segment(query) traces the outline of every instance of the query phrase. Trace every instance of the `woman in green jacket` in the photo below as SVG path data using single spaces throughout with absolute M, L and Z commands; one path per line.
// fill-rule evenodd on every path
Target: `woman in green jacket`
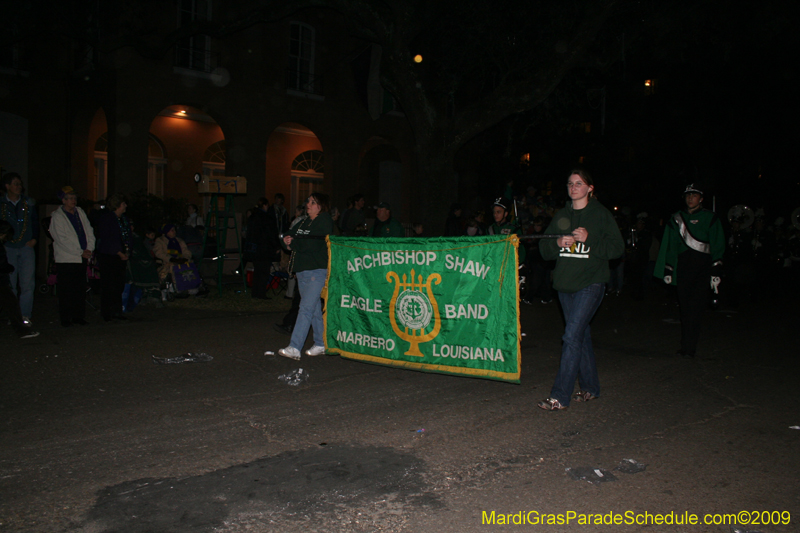
M 609 276 L 608 261 L 621 256 L 624 252 L 624 242 L 612 214 L 593 197 L 594 185 L 591 176 L 583 170 L 575 169 L 569 176 L 567 186 L 571 203 L 557 213 L 545 233 L 563 235 L 557 239 L 547 239 L 540 243 L 540 253 L 545 260 L 555 259 L 554 286 L 558 293 L 566 324 L 564 334 L 560 367 L 549 397 L 537 405 L 546 410 L 559 410 L 568 407 L 571 399 L 577 401 L 587 401 L 597 398 L 600 393 L 599 381 L 591 339 L 590 322 L 601 303 Z M 576 377 L 579 381 L 580 390 L 573 394 Z
M 282 356 L 297 360 L 301 357 L 301 350 L 305 343 L 309 328 L 313 329 L 314 345 L 304 353 L 309 356 L 321 355 L 325 353 L 324 338 L 324 327 L 320 297 L 327 277 L 328 255 L 325 237 L 333 232 L 333 222 L 329 212 L 328 196 L 317 192 L 310 194 L 306 202 L 307 217 L 299 223 L 293 226 L 283 238 L 283 243 L 286 249 L 292 252 L 290 269 L 296 273 L 301 299 L 298 315 L 292 334 L 290 345 L 277 352 Z

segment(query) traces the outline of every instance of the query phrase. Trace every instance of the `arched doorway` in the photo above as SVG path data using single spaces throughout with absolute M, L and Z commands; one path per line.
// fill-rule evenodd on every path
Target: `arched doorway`
M 225 141 L 221 140 L 212 144 L 206 148 L 203 158 L 203 175 L 206 179 L 221 178 L 225 176 L 226 154 Z
M 163 197 L 164 193 L 164 177 L 166 173 L 167 163 L 168 159 L 162 142 L 152 134 L 149 134 L 148 153 L 148 181 L 147 192 L 150 194 Z
M 292 205 L 298 205 L 304 201 L 311 193 L 324 191 L 324 157 L 322 152 L 318 150 L 309 150 L 298 155 L 292 163 Z
M 287 122 L 282 124 L 271 133 L 267 143 L 266 160 L 265 190 L 268 196 L 278 193 L 283 194 L 291 206 L 295 206 L 304 201 L 311 192 L 320 192 L 324 190 L 324 162 L 323 149 L 320 141 L 311 129 L 298 123 Z
M 92 193 L 94 201 L 102 201 L 108 196 L 107 185 L 108 153 L 108 136 L 106 131 L 96 139 L 94 146 L 94 172 Z
M 108 195 L 107 185 L 108 159 L 108 129 L 106 116 L 103 109 L 99 108 L 95 113 L 89 126 L 88 145 L 86 148 L 88 153 L 90 166 L 87 170 L 90 177 L 87 189 L 87 195 L 95 201 L 102 202 Z
M 151 152 L 148 156 L 155 165 L 156 175 L 152 180 L 153 186 L 152 192 L 150 187 L 151 175 L 148 176 L 148 192 L 175 198 L 183 198 L 192 203 L 201 203 L 193 177 L 197 173 L 207 173 L 215 175 L 224 175 L 225 171 L 224 142 L 225 138 L 222 129 L 211 116 L 199 109 L 188 105 L 172 105 L 165 108 L 152 120 L 149 131 Z M 162 158 L 157 157 L 157 147 L 162 151 Z M 160 182 L 161 190 L 157 190 Z M 163 175 L 158 174 L 163 170 Z

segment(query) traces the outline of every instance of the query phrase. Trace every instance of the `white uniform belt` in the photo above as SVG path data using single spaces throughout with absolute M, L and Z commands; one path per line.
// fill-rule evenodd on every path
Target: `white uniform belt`
M 692 236 L 687 227 L 683 218 L 680 213 L 675 213 L 674 219 L 678 227 L 681 236 L 685 244 L 690 248 L 699 252 L 709 254 L 711 253 L 710 243 L 705 243 L 698 240 L 693 236 Z

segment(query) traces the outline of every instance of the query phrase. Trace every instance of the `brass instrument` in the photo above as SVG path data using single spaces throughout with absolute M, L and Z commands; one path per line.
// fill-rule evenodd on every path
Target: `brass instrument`
M 731 206 L 727 214 L 729 222 L 738 222 L 740 225 L 740 229 L 745 229 L 752 225 L 755 219 L 755 214 L 751 208 L 742 204 Z

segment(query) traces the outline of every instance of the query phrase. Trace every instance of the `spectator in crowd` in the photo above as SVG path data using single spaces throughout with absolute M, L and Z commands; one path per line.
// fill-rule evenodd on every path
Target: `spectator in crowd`
M 77 196 L 72 186 L 65 186 L 59 191 L 58 195 L 63 205 L 52 213 L 49 230 L 53 240 L 53 250 L 56 267 L 60 322 L 63 327 L 68 327 L 73 324 L 86 325 L 85 308 L 87 285 L 87 266 L 95 246 L 95 238 L 93 229 L 86 214 L 77 204 Z
M 4 243 L 8 262 L 14 268 L 9 277 L 13 293 L 19 298 L 19 306 L 25 323 L 29 325 L 32 314 L 35 285 L 35 247 L 38 241 L 39 225 L 37 208 L 35 200 L 23 194 L 23 187 L 20 175 L 11 171 L 3 176 L 5 195 L 0 198 L 0 219 L 10 223 L 14 235 Z
M 256 208 L 248 221 L 248 231 L 245 249 L 245 260 L 253 262 L 254 267 L 251 297 L 257 299 L 270 299 L 267 295 L 267 287 L 270 277 L 272 263 L 280 260 L 281 251 L 277 224 L 276 219 L 269 215 L 269 201 L 263 197 L 259 200 Z
M 188 216 L 186 220 L 185 225 L 193 228 L 204 227 L 203 217 L 198 213 L 198 206 L 191 203 L 187 205 Z
M 19 338 L 23 339 L 36 337 L 40 334 L 31 328 L 30 324 L 26 324 L 23 319 L 20 309 L 19 302 L 11 287 L 10 276 L 14 271 L 14 266 L 8 263 L 6 249 L 4 244 L 14 238 L 14 230 L 12 225 L 6 220 L 0 220 L 0 310 L 5 310 L 8 316 L 10 324 L 17 334 Z
M 155 240 L 153 250 L 154 256 L 162 262 L 159 268 L 159 276 L 161 280 L 166 280 L 172 273 L 172 266 L 175 264 L 181 264 L 189 262 L 192 258 L 192 254 L 185 242 L 181 238 L 177 237 L 177 231 L 175 225 L 167 223 L 162 226 L 161 231 L 162 235 Z
M 274 195 L 273 204 L 267 209 L 267 216 L 273 221 L 278 235 L 282 235 L 288 230 L 290 221 L 289 214 L 284 205 L 285 201 L 284 194 L 278 193 Z
M 365 215 L 363 210 L 365 203 L 365 199 L 363 194 L 357 193 L 351 197 L 352 207 L 349 207 L 342 215 L 340 223 L 340 227 L 342 231 L 343 236 L 365 235 L 366 221 Z
M 467 230 L 467 235 L 473 236 L 478 235 L 485 235 L 487 232 L 487 228 L 485 222 L 485 214 L 482 210 L 477 212 L 473 218 L 469 222 Z M 471 230 L 470 228 L 475 228 Z
M 465 234 L 465 230 L 462 215 L 463 211 L 461 205 L 458 203 L 453 203 L 450 208 L 446 222 L 444 236 L 461 236 Z
M 132 246 L 132 233 L 130 224 L 126 215 L 127 204 L 125 196 L 116 192 L 107 199 L 106 207 L 97 218 L 96 234 L 97 240 L 97 255 L 100 272 L 101 294 L 101 313 L 106 323 L 112 319 L 125 320 L 122 311 L 122 296 L 125 284 L 127 264 Z
M 386 202 L 381 202 L 378 206 L 376 214 L 377 219 L 374 224 L 371 237 L 405 237 L 405 231 L 401 223 L 391 216 L 391 205 Z
M 157 231 L 153 228 L 148 227 L 145 232 L 145 238 L 143 239 L 143 243 L 148 252 L 150 253 L 151 257 L 155 257 L 153 249 L 157 235 Z

